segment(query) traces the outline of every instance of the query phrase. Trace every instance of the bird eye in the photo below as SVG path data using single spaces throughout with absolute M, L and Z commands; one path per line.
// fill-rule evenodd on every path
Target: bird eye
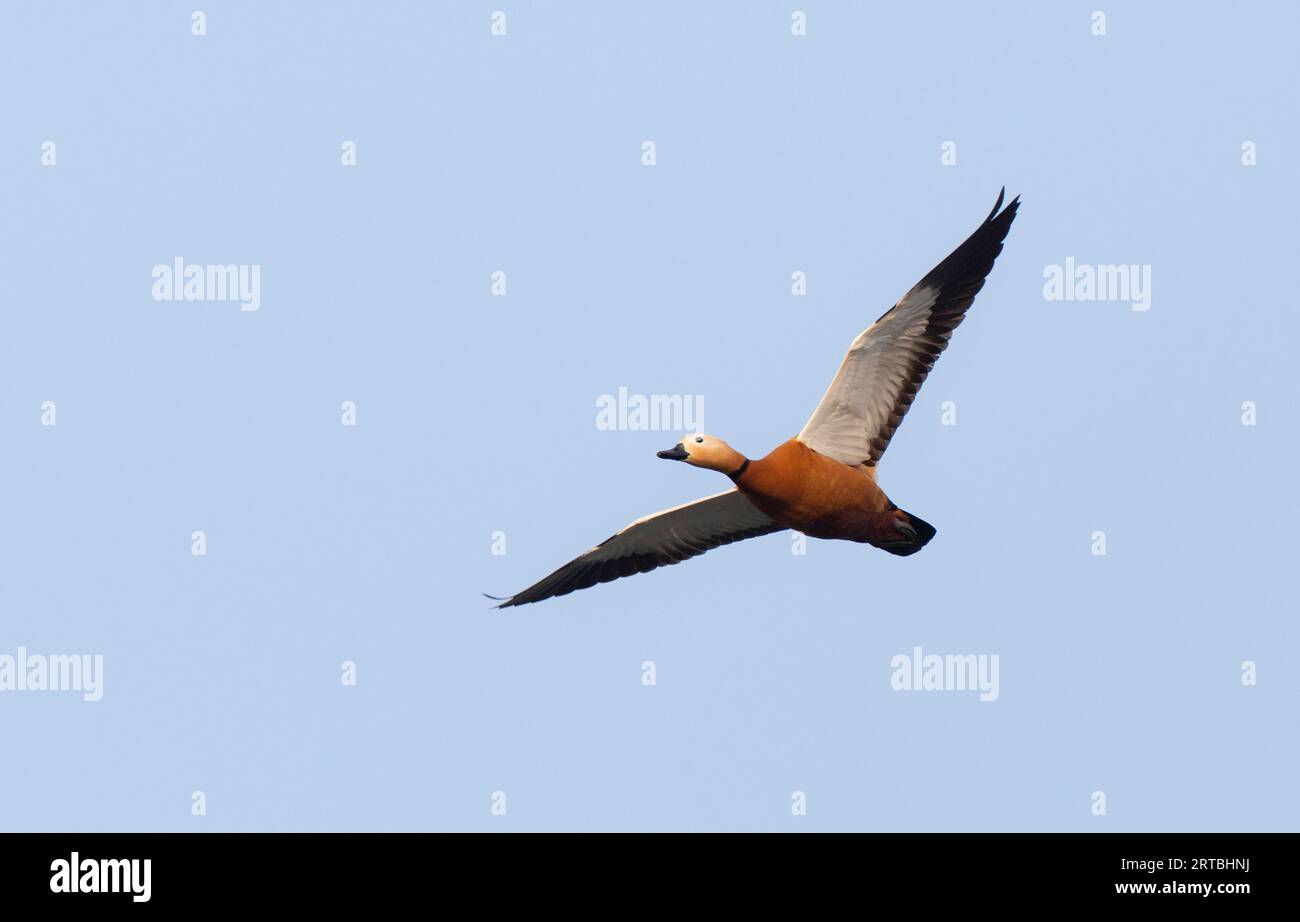
M 701 443 L 704 441 L 703 437 L 697 437 L 695 440 L 696 443 Z

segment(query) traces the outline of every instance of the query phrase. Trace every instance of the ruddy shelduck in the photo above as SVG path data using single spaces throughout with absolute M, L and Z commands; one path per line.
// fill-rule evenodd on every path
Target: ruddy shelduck
M 876 466 L 925 379 L 993 267 L 1019 206 L 1018 197 L 1002 210 L 1005 188 L 984 223 L 879 319 L 855 339 L 822 400 L 801 432 L 762 458 L 751 460 L 719 438 L 693 433 L 657 457 L 719 472 L 732 479 L 733 489 L 642 518 L 532 586 L 503 601 L 501 608 L 535 602 L 685 560 L 719 546 L 791 528 L 812 537 L 867 543 L 901 557 L 916 553 L 936 535 L 935 527 L 896 506 L 876 483 Z

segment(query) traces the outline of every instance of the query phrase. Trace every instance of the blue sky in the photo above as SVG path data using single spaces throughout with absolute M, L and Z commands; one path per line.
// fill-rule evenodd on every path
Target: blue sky
M 1079 4 L 501 4 L 206 5 L 205 35 L 192 35 L 191 3 L 9 5 L 0 32 L 0 72 L 10 92 L 0 153 L 7 302 L 0 339 L 0 471 L 8 488 L 0 531 L 0 654 L 102 654 L 103 700 L 66 692 L 0 691 L 7 757 L 0 766 L 0 828 L 15 830 L 1259 830 L 1297 827 L 1295 545 L 1297 417 L 1293 371 L 1297 105 L 1295 5 Z M 681 433 L 599 428 L 602 394 L 702 395 L 706 429 L 756 457 L 800 431 L 852 339 L 979 224 L 1002 186 L 1024 201 L 1003 255 L 879 465 L 885 491 L 940 530 L 922 554 L 900 559 L 865 546 L 770 536 L 539 605 L 494 612 L 480 594 L 515 592 L 639 516 L 724 489 L 725 479 L 654 458 Z M 998 655 L 1000 696 L 892 690 L 890 660 L 918 646 L 928 653 Z M 154 300 L 152 269 L 180 257 L 187 263 L 259 266 L 260 302 Z M 1151 305 L 1045 299 L 1044 269 L 1066 263 L 1150 267 Z

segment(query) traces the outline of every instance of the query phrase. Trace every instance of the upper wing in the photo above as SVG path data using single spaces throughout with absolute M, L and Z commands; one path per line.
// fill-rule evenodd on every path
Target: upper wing
M 677 563 L 719 546 L 785 529 L 759 510 L 742 494 L 733 489 L 728 491 L 639 519 L 602 543 L 525 590 L 504 601 L 500 608 L 535 602 L 626 576 Z
M 972 235 L 919 282 L 897 304 L 854 340 L 837 374 L 815 412 L 797 438 L 813 450 L 847 464 L 874 466 L 885 450 L 929 372 L 989 274 L 1018 209 L 1019 197 L 999 213 L 1006 189 L 1002 190 L 990 215 Z

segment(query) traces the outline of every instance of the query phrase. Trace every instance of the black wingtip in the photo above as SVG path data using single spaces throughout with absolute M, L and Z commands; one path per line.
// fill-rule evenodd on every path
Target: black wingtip
M 481 593 L 484 597 L 494 601 L 502 602 L 503 604 L 495 606 L 492 608 L 497 609 L 508 607 L 512 604 L 512 597 L 496 597 L 486 593 Z
M 998 214 L 1003 204 L 1005 196 L 1005 186 L 1003 186 L 1000 191 L 996 202 L 991 211 L 986 219 L 986 223 L 993 220 Z M 1013 210 L 1018 206 L 1020 199 L 1018 194 L 1008 207 L 1008 210 Z
M 1003 186 L 1000 191 L 994 206 L 986 219 L 986 222 L 992 220 L 997 214 L 1003 203 L 1005 195 L 1005 186 Z

